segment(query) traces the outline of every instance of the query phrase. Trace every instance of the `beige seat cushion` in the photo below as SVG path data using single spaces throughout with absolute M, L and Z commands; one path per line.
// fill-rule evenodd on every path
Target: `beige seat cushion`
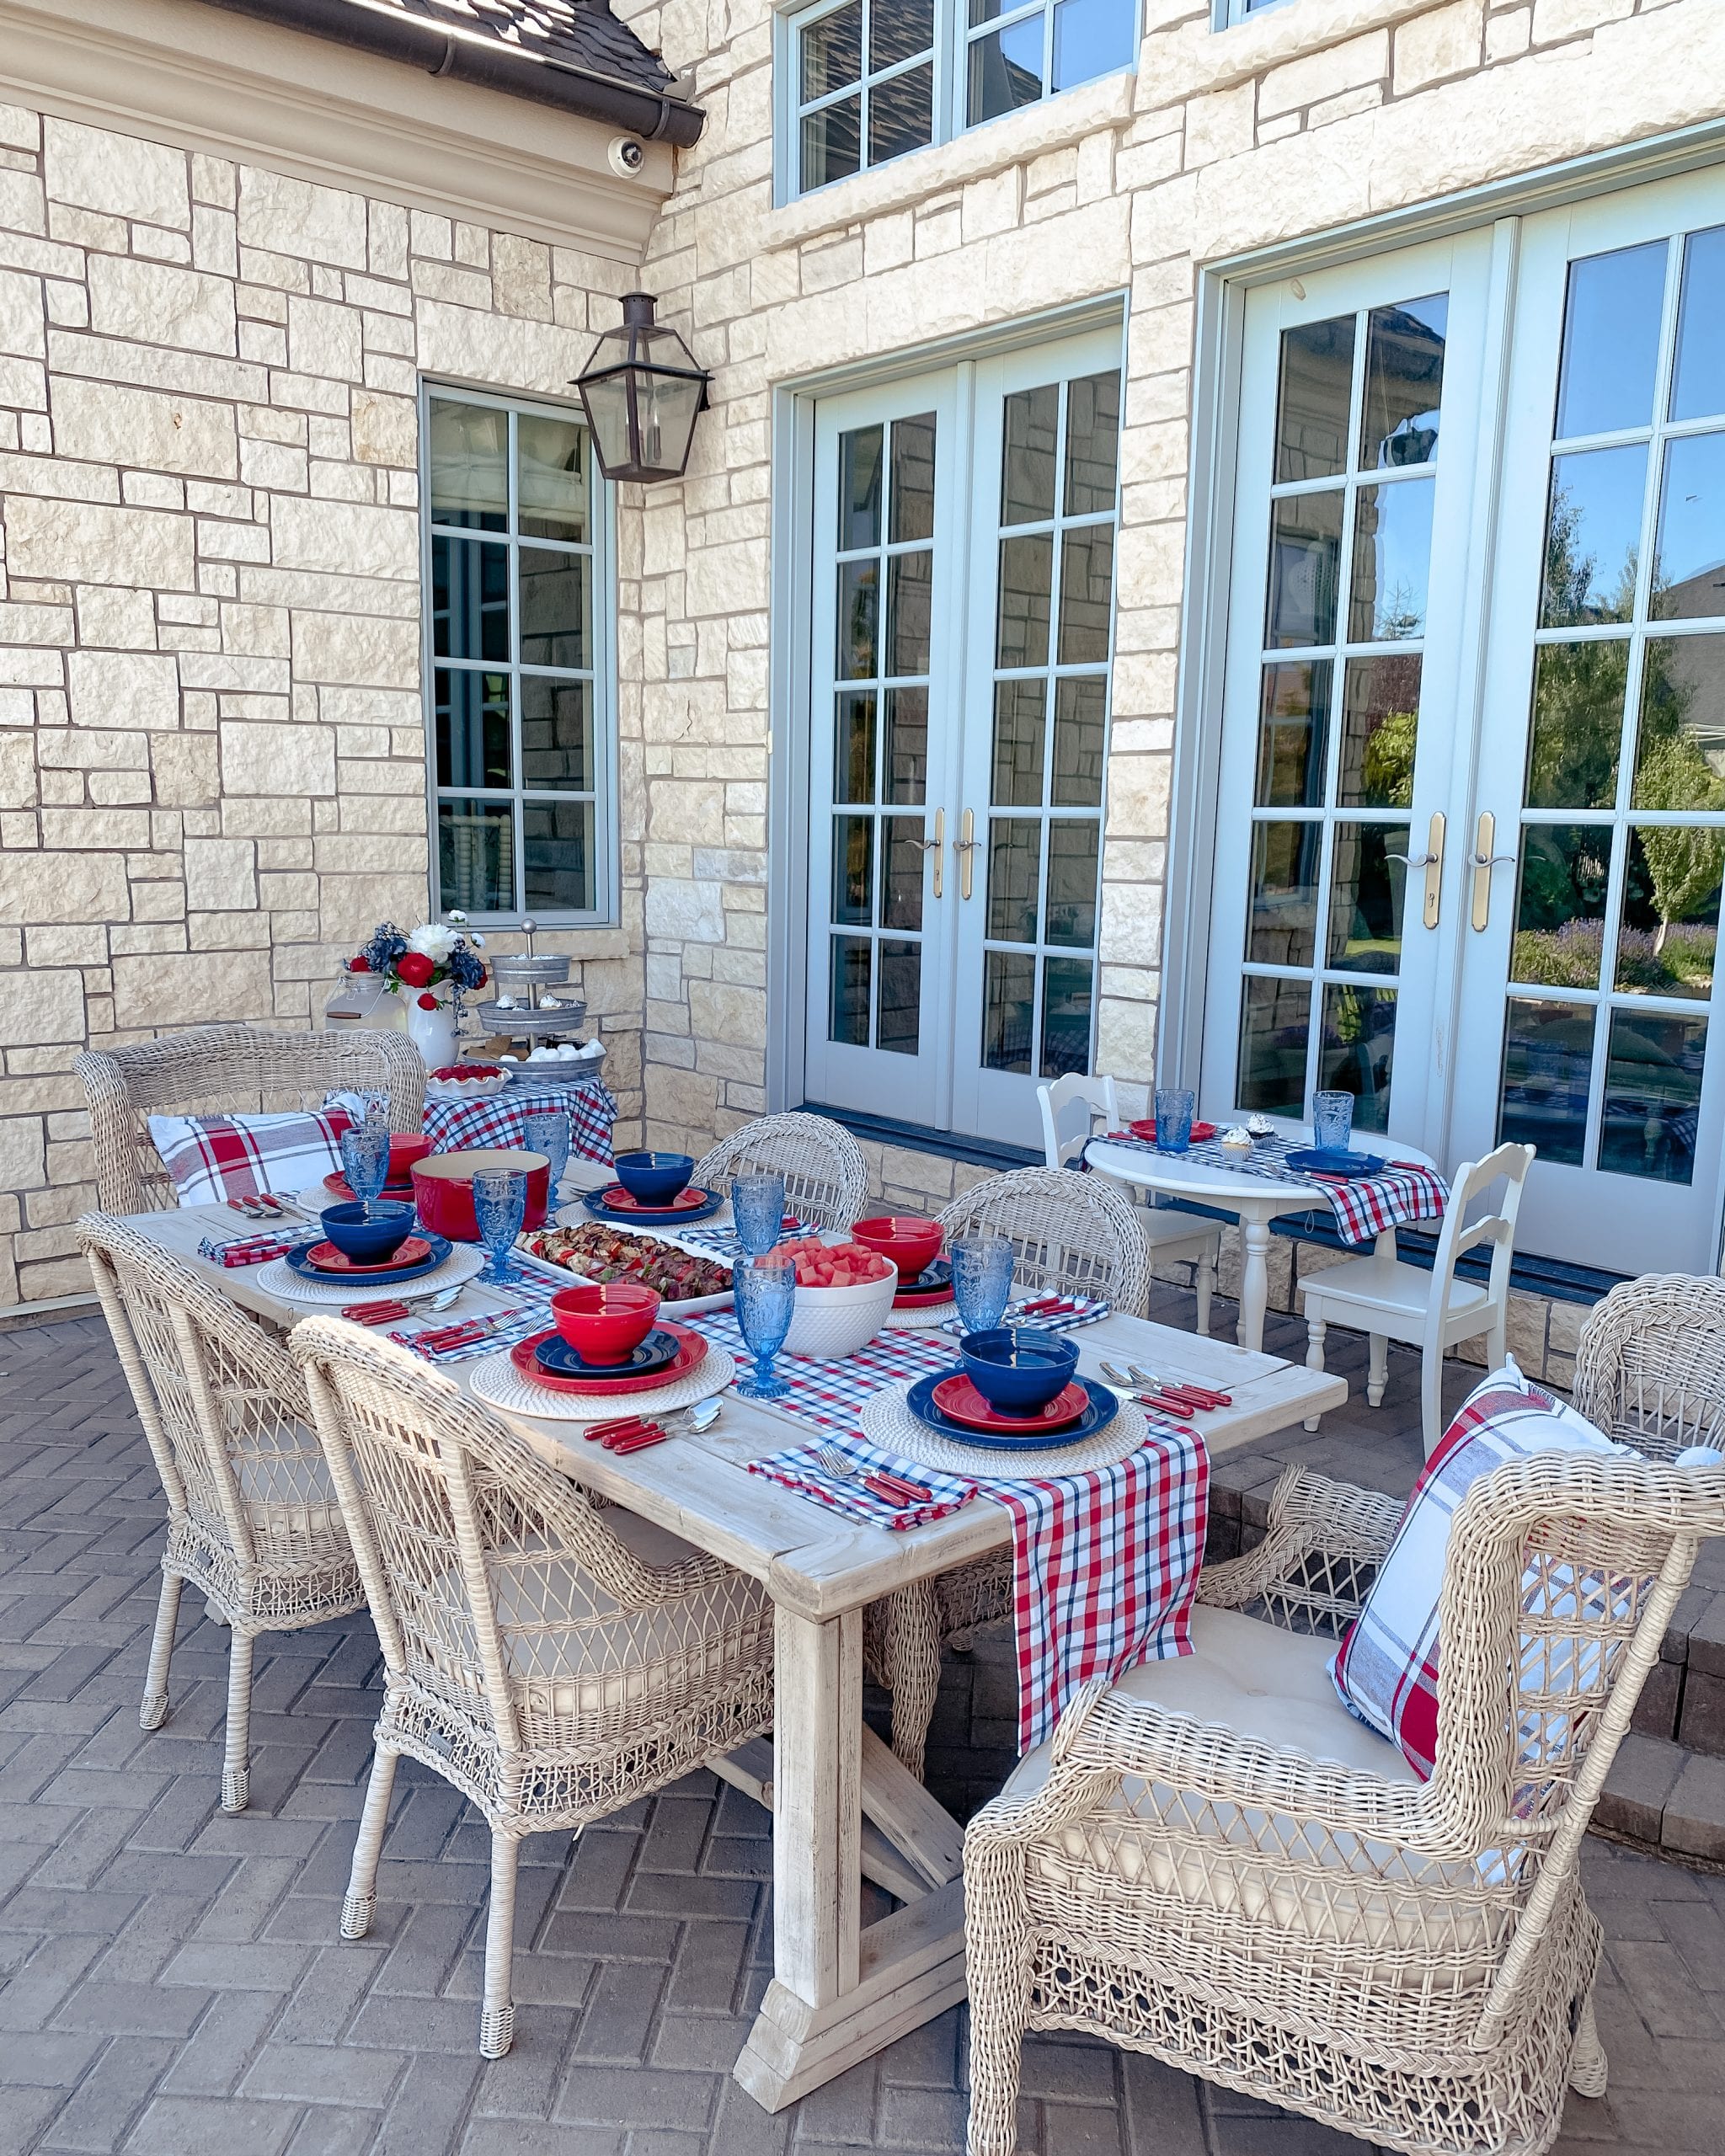
M 285 1431 L 251 1432 L 233 1463 L 238 1487 L 260 1556 L 281 1557 L 292 1554 L 307 1541 L 344 1546 L 346 1539 L 334 1486 L 315 1435 L 307 1429 L 295 1435 Z
M 1493 1916 L 1480 1899 L 1486 1881 L 1474 1865 L 1434 1865 L 1385 1843 L 1332 1834 L 1285 1815 L 1183 1801 L 1175 1791 L 1128 1775 L 1096 1813 L 1057 1828 L 1033 1845 L 1028 1882 L 1034 1908 L 1039 1886 L 1067 1897 L 1085 1895 L 1084 1875 L 1110 1876 L 1128 1891 L 1199 1906 L 1220 1919 L 1235 1919 L 1241 1951 L 1265 1952 L 1277 1933 L 1287 1935 L 1287 1951 L 1316 1951 L 1342 1974 L 1394 1987 L 1423 1982 L 1433 1954 L 1445 1962 L 1442 1982 L 1472 1985 L 1488 1970 Z M 1193 1612 L 1191 1656 L 1145 1664 L 1125 1674 L 1118 1694 L 1226 1728 L 1232 1734 L 1400 1784 L 1418 1780 L 1397 1748 L 1350 1716 L 1336 1698 L 1326 1671 L 1333 1641 L 1297 1636 L 1235 1612 L 1199 1607 Z M 1002 1794 L 1023 1799 L 1046 1782 L 1050 1747 L 1046 1743 L 1025 1755 Z

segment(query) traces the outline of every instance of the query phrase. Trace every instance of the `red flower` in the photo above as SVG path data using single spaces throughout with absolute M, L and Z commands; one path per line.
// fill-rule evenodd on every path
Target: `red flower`
M 349 961 L 347 969 L 350 973 L 360 974 L 369 974 L 371 970 L 369 961 L 362 953 Z
M 417 999 L 418 1007 L 423 1010 L 435 1011 L 440 1007 L 438 999 L 430 993 L 423 993 Z
M 409 950 L 395 960 L 395 970 L 399 979 L 409 987 L 421 989 L 430 986 L 436 970 L 433 959 L 424 954 Z

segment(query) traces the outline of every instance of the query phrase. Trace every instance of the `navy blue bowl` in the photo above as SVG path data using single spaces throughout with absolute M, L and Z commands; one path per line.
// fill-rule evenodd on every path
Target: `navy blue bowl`
M 1007 1415 L 1035 1413 L 1054 1399 L 1072 1378 L 1079 1352 L 1071 1340 L 1043 1328 L 1004 1327 L 965 1335 L 959 1342 L 965 1372 L 978 1391 L 996 1409 Z
M 383 1263 L 393 1257 L 415 1227 L 415 1213 L 413 1205 L 390 1202 L 374 1203 L 369 1218 L 361 1217 L 366 1210 L 357 1201 L 334 1205 L 320 1214 L 321 1224 L 328 1240 L 345 1255 L 358 1263 Z
M 649 1206 L 664 1206 L 670 1204 L 689 1183 L 695 1165 L 693 1157 L 684 1154 L 645 1150 L 617 1154 L 613 1162 L 617 1176 L 625 1190 L 640 1203 Z

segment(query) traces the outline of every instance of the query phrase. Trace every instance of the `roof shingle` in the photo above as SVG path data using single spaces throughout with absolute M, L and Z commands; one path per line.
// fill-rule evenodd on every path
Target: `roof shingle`
M 598 0 L 350 0 L 350 3 L 414 17 L 454 35 L 483 38 L 540 60 L 606 75 L 654 95 L 663 93 L 673 79 L 670 70 Z

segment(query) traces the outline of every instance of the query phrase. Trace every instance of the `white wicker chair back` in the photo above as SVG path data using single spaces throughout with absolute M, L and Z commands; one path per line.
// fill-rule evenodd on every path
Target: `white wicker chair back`
M 1149 1281 L 1149 1254 L 1132 1205 L 1113 1182 L 1101 1177 L 1044 1167 L 1030 1167 L 994 1177 L 975 1185 L 942 1210 L 938 1217 L 949 1239 L 968 1233 L 987 1232 L 1006 1236 L 1017 1251 L 1017 1281 L 1021 1289 L 1080 1294 L 1105 1298 L 1123 1312 L 1142 1314 Z
M 174 1207 L 178 1196 L 147 1134 L 149 1113 L 243 1113 L 318 1107 L 330 1090 L 379 1090 L 388 1094 L 391 1126 L 399 1132 L 418 1132 L 422 1123 L 426 1071 L 417 1049 L 405 1034 L 388 1030 L 289 1033 L 241 1025 L 214 1027 L 105 1051 L 84 1050 L 74 1060 L 88 1098 L 99 1201 L 104 1211 L 122 1214 Z
M 732 1176 L 752 1171 L 781 1172 L 786 1179 L 788 1208 L 804 1219 L 835 1230 L 847 1231 L 864 1212 L 868 1193 L 868 1171 L 862 1149 L 852 1134 L 829 1118 L 799 1111 L 764 1116 L 745 1124 L 716 1144 L 696 1164 L 692 1180 L 699 1186 L 724 1189 Z
M 1575 1373 L 1574 1403 L 1598 1428 L 1653 1459 L 1669 1459 L 1691 1445 L 1725 1448 L 1725 1281 L 1714 1277 L 1650 1274 L 1616 1286 L 1590 1315 L 1581 1333 Z

